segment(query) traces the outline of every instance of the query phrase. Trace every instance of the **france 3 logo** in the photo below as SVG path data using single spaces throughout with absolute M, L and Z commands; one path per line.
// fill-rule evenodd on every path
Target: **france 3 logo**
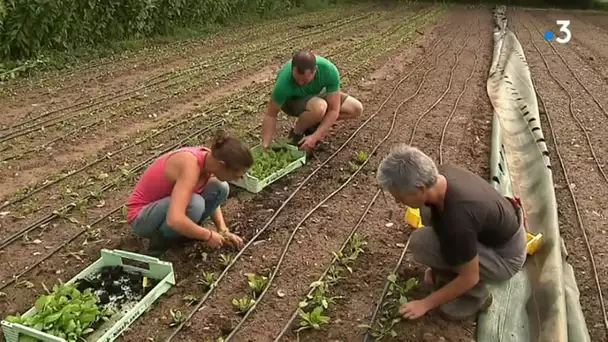
M 569 28 L 570 20 L 556 20 L 556 23 L 559 27 L 559 31 L 560 35 L 556 37 L 556 34 L 551 30 L 547 30 L 544 32 L 544 36 L 547 41 L 551 41 L 555 40 L 558 43 L 563 44 L 568 43 L 571 39 L 571 32 Z

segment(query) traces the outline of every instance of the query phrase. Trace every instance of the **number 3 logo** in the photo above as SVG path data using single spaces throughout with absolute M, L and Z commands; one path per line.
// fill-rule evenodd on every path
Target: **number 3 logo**
M 558 20 L 556 21 L 557 25 L 560 25 L 560 32 L 561 32 L 565 33 L 565 37 L 562 38 L 561 36 L 556 38 L 556 41 L 561 44 L 567 43 L 570 41 L 571 37 L 571 32 L 569 28 L 567 27 L 571 24 L 569 20 Z

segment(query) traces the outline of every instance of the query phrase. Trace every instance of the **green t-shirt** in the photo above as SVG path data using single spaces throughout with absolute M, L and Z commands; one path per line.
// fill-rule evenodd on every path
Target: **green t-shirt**
M 296 83 L 292 75 L 292 62 L 291 60 L 284 64 L 278 74 L 273 92 L 272 93 L 272 98 L 278 105 L 282 106 L 288 100 L 294 98 L 300 98 L 309 95 L 319 95 L 325 88 L 325 93 L 332 93 L 340 90 L 340 75 L 336 66 L 331 61 L 316 55 L 317 69 L 314 79 L 309 83 L 303 87 Z

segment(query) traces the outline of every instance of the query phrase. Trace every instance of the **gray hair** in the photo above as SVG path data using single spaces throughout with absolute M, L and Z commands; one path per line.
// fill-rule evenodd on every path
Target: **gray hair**
M 377 181 L 380 187 L 387 190 L 392 190 L 403 193 L 408 193 L 420 187 L 430 187 L 436 184 L 438 174 L 438 170 L 433 160 L 428 156 L 418 149 L 406 144 L 400 144 L 393 147 L 387 156 L 383 159 L 378 168 L 377 173 Z

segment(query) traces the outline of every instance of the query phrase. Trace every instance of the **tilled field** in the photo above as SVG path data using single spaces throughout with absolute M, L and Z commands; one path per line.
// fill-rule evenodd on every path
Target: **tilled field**
M 549 143 L 553 166 L 561 234 L 565 241 L 570 261 L 573 266 L 581 296 L 580 301 L 592 341 L 603 341 L 607 338 L 606 313 L 603 300 L 608 294 L 608 257 L 606 253 L 608 213 L 608 179 L 606 175 L 606 157 L 608 153 L 608 142 L 605 128 L 608 123 L 608 101 L 604 95 L 608 90 L 608 65 L 607 32 L 580 19 L 588 16 L 595 18 L 598 14 L 571 14 L 567 12 L 547 11 L 512 11 L 509 20 L 511 26 L 523 46 L 536 88 L 543 127 Z M 566 44 L 548 43 L 541 33 L 548 28 L 556 28 L 555 19 L 571 19 L 572 40 Z M 608 20 L 608 14 L 600 20 Z
M 485 89 L 492 48 L 492 15 L 489 9 L 404 6 L 395 8 L 354 7 L 304 15 L 228 31 L 202 40 L 193 39 L 90 64 L 68 72 L 48 74 L 31 81 L 18 81 L 0 94 L 5 110 L 0 119 L 0 263 L 0 313 L 24 312 L 47 285 L 69 279 L 98 257 L 101 247 L 143 252 L 145 244 L 133 235 L 119 211 L 141 172 L 156 156 L 180 146 L 208 143 L 215 129 L 221 127 L 255 145 L 259 140 L 261 115 L 278 69 L 296 49 L 306 47 L 333 60 L 341 70 L 344 90 L 360 99 L 366 108 L 360 121 L 337 124 L 310 163 L 255 196 L 231 186 L 231 195 L 223 210 L 231 229 L 253 242 L 244 251 L 214 251 L 199 244 L 170 252 L 165 259 L 173 263 L 179 283 L 136 321 L 119 339 L 126 341 L 160 341 L 171 337 L 176 341 L 210 341 L 221 336 L 240 341 L 271 341 L 282 334 L 281 340 L 332 341 L 358 341 L 365 331 L 358 326 L 371 320 L 389 274 L 396 269 L 399 281 L 421 276 L 422 269 L 406 254 L 409 231 L 402 219 L 402 209 L 378 192 L 375 180 L 376 165 L 396 142 L 409 142 L 420 147 L 439 162 L 464 165 L 487 179 L 492 111 Z M 605 182 L 602 160 L 594 161 L 591 146 L 598 159 L 608 154 L 602 129 L 607 123 L 606 100 L 599 95 L 606 91 L 606 51 L 597 27 L 571 19 L 574 39 L 564 46 L 543 42 L 541 31 L 554 20 L 550 12 L 511 12 L 511 22 L 525 50 L 540 95 L 553 122 L 552 154 L 559 143 L 570 185 L 556 172 L 561 226 L 576 269 L 586 317 L 594 341 L 604 339 L 601 308 L 590 260 L 597 264 L 601 288 L 606 292 L 602 226 L 606 223 Z M 318 331 L 293 332 L 300 319 L 293 315 L 309 288 L 334 263 L 332 252 L 338 251 L 356 233 L 365 238 L 364 251 L 326 296 L 336 298 L 325 313 L 331 322 Z M 419 321 L 395 325 L 399 341 L 474 341 L 474 323 L 448 323 L 432 312 Z M 256 306 L 245 315 L 237 314 L 231 300 L 250 294 L 245 273 L 269 274 L 270 285 L 258 296 Z M 589 259 L 573 206 L 575 196 L 595 259 Z M 206 290 L 204 272 L 220 277 L 217 287 Z M 170 312 L 181 311 L 188 321 L 179 326 Z M 357 152 L 366 152 L 370 157 L 355 169 Z M 286 135 L 291 123 L 283 116 L 279 133 Z M 412 297 L 423 296 L 427 290 L 422 284 L 412 291 Z M 236 256 L 226 267 L 219 254 Z

